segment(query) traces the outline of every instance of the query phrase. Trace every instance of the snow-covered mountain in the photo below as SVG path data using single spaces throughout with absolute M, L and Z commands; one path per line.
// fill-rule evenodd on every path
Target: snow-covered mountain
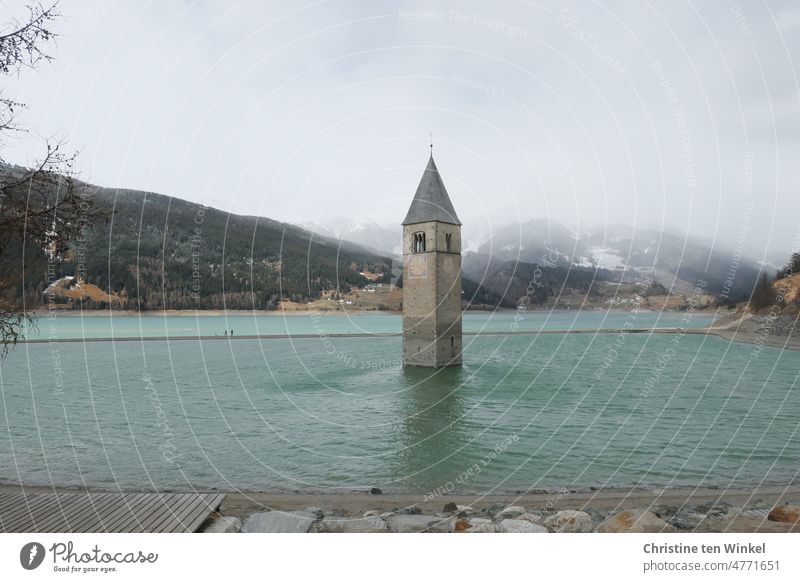
M 705 283 L 707 292 L 737 300 L 745 299 L 752 289 L 761 268 L 756 261 L 737 256 L 732 250 L 718 247 L 712 241 L 670 230 L 658 230 L 617 225 L 584 227 L 568 227 L 557 222 L 544 219 L 533 219 L 497 228 L 479 244 L 465 245 L 463 268 L 465 276 L 476 281 L 483 280 L 488 265 L 498 265 L 509 261 L 529 264 L 598 270 L 618 281 L 637 281 L 650 276 L 659 284 L 677 293 L 689 293 L 700 282 Z M 374 251 L 400 256 L 402 226 L 341 217 L 329 220 L 325 223 L 301 224 L 305 228 L 323 236 L 349 241 Z M 475 252 L 466 252 L 468 245 Z
M 649 275 L 668 289 L 681 290 L 691 289 L 700 282 L 705 282 L 709 293 L 722 294 L 724 290 L 733 300 L 748 295 L 759 273 L 759 265 L 756 261 L 738 256 L 734 251 L 713 245 L 713 241 L 675 232 L 615 225 L 600 227 L 571 229 L 551 221 L 536 219 L 496 229 L 490 238 L 482 243 L 478 252 L 504 260 L 513 260 L 536 264 L 555 263 L 561 266 L 594 267 L 633 277 Z

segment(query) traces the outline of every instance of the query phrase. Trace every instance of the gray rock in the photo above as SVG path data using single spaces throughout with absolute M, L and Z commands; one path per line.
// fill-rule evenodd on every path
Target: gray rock
M 670 524 L 676 528 L 682 530 L 692 531 L 701 525 L 706 518 L 706 515 L 702 513 L 698 513 L 691 510 L 683 510 L 674 515 L 666 520 Z
M 232 516 L 220 516 L 207 522 L 202 530 L 202 533 L 239 533 L 242 528 L 242 523 L 240 519 Z
M 679 511 L 677 506 L 664 504 L 660 504 L 649 507 L 650 511 L 658 517 L 666 520 L 676 515 Z
M 599 525 L 597 531 L 603 533 L 615 533 L 628 532 L 641 533 L 672 532 L 677 531 L 675 527 L 661 519 L 651 512 L 641 509 L 634 509 L 632 510 L 626 510 L 610 516 Z
M 327 517 L 317 524 L 316 531 L 323 533 L 384 533 L 388 531 L 387 525 L 386 521 L 379 517 L 357 518 Z
M 717 520 L 734 516 L 740 513 L 741 508 L 735 507 L 729 503 L 720 501 L 716 501 L 699 505 L 692 509 L 687 508 L 679 511 L 673 515 L 665 518 L 670 524 L 679 529 L 683 530 L 692 531 L 698 528 L 709 520 Z
M 587 512 L 572 510 L 562 510 L 545 520 L 543 525 L 551 532 L 576 533 L 588 533 L 592 531 L 593 527 L 591 516 Z
M 702 504 L 695 507 L 695 513 L 705 514 L 709 518 L 721 518 L 734 511 L 734 507 L 730 503 L 722 501 L 715 501 Z
M 497 526 L 497 531 L 500 533 L 548 533 L 547 528 L 541 525 L 535 524 L 529 521 L 520 519 L 503 519 Z
M 321 508 L 317 507 L 310 507 L 305 510 L 306 512 L 314 514 L 318 520 L 323 519 L 325 515 L 324 511 Z
M 503 509 L 495 516 L 499 519 L 513 519 L 527 512 L 523 506 L 510 506 Z
M 465 517 L 469 517 L 476 514 L 476 510 L 471 506 L 457 505 L 457 509 L 458 515 Z
M 458 506 L 453 502 L 449 502 L 447 503 L 446 503 L 443 509 L 443 513 L 448 514 L 454 514 L 458 512 Z
M 489 506 L 484 508 L 482 511 L 483 514 L 488 516 L 493 517 L 503 510 L 505 506 L 501 504 L 494 503 Z
M 521 515 L 516 519 L 526 520 L 538 525 L 545 525 L 545 518 L 538 514 L 528 512 Z
M 470 533 L 495 533 L 497 526 L 491 519 L 476 517 L 468 519 L 471 527 L 467 531 Z
M 297 511 L 286 512 L 274 511 L 251 514 L 246 520 L 242 529 L 242 533 L 305 533 L 309 531 L 317 518 L 315 514 L 309 512 Z
M 396 533 L 404 533 L 427 532 L 447 533 L 450 529 L 450 525 L 448 519 L 443 519 L 428 515 L 392 515 L 386 520 L 389 531 Z

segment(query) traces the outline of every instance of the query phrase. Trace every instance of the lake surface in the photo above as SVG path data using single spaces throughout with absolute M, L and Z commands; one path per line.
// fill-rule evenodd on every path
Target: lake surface
M 39 484 L 175 488 L 326 491 L 377 486 L 388 492 L 503 492 L 530 488 L 716 485 L 722 488 L 797 481 L 800 464 L 798 352 L 733 343 L 715 337 L 675 334 L 572 334 L 466 337 L 463 369 L 405 370 L 399 366 L 400 338 L 326 338 L 340 330 L 395 331 L 397 316 L 322 317 L 321 321 L 260 317 L 252 325 L 285 326 L 295 334 L 307 324 L 318 337 L 303 340 L 175 341 L 20 344 L 0 365 L 0 480 Z M 526 325 L 555 326 L 546 315 L 562 317 L 575 328 L 622 327 L 631 313 L 529 313 Z M 114 318 L 113 334 L 144 328 L 149 336 L 160 325 L 171 334 L 196 324 L 193 318 Z M 58 318 L 59 335 L 86 326 L 98 335 L 112 322 L 88 318 Z M 465 329 L 509 325 L 509 315 L 466 314 Z M 647 317 L 664 326 L 681 325 L 679 315 L 637 314 L 636 327 Z M 235 322 L 236 333 L 246 334 L 246 318 Z

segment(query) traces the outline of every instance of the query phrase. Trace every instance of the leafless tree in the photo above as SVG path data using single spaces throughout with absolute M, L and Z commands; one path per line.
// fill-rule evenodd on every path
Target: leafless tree
M 11 346 L 24 337 L 25 324 L 35 323 L 35 315 L 24 302 L 25 264 L 26 257 L 44 254 L 50 262 L 59 260 L 73 239 L 103 214 L 89 198 L 83 184 L 76 180 L 73 171 L 74 154 L 65 153 L 63 141 L 45 140 L 46 152 L 34 168 L 19 168 L 7 164 L 0 149 L 0 357 L 5 356 Z M 13 20 L 0 27 L 0 75 L 14 75 L 53 59 L 47 50 L 57 36 L 50 27 L 61 17 L 57 2 L 46 7 L 40 3 L 28 5 L 26 18 Z M 0 148 L 5 147 L 12 134 L 27 131 L 17 121 L 18 112 L 26 106 L 0 92 Z

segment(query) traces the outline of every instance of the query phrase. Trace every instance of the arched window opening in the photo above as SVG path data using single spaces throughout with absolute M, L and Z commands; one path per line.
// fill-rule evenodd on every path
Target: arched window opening
M 417 253 L 421 252 L 425 252 L 425 235 L 424 231 L 419 233 L 414 233 L 412 236 L 412 252 Z
M 454 348 L 454 336 L 451 336 L 450 341 L 450 345 L 451 349 Z
M 446 248 L 446 252 L 451 252 L 451 245 L 452 233 L 446 233 L 445 238 Z

